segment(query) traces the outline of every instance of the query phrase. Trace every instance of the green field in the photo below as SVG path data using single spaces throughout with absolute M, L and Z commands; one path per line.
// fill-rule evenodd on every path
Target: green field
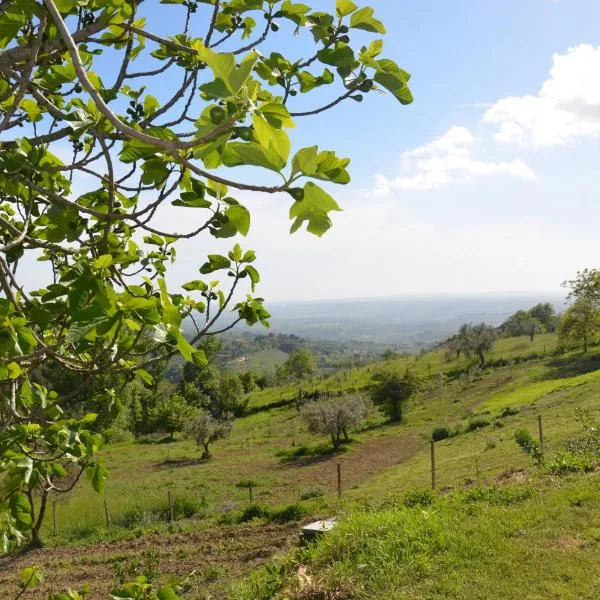
M 404 493 L 430 485 L 430 437 L 434 428 L 443 426 L 461 433 L 436 444 L 438 490 L 451 493 L 447 500 L 436 500 L 436 513 L 430 522 L 434 545 L 408 549 L 375 548 L 371 559 L 379 569 L 388 552 L 398 561 L 405 551 L 410 563 L 398 570 L 393 586 L 398 595 L 383 595 L 384 571 L 370 579 L 360 573 L 356 585 L 356 598 L 485 598 L 508 597 L 523 584 L 525 575 L 507 571 L 504 595 L 492 596 L 493 564 L 518 545 L 506 568 L 516 564 L 528 551 L 520 537 L 511 538 L 503 528 L 489 538 L 490 530 L 514 507 L 461 500 L 466 488 L 526 480 L 533 491 L 518 507 L 523 523 L 534 523 L 529 548 L 541 565 L 551 557 L 540 546 L 542 537 L 568 532 L 570 522 L 578 532 L 583 520 L 567 511 L 556 521 L 555 514 L 572 494 L 592 494 L 599 484 L 594 475 L 572 481 L 563 489 L 558 481 L 537 481 L 531 460 L 514 443 L 514 431 L 524 427 L 537 434 L 537 417 L 542 414 L 547 454 L 559 450 L 564 440 L 578 433 L 576 410 L 582 408 L 599 417 L 600 352 L 555 354 L 556 339 L 546 334 L 531 342 L 526 338 L 501 339 L 488 359 L 489 367 L 464 373 L 471 362 L 464 358 L 447 363 L 441 350 L 388 362 L 399 370 L 411 366 L 429 378 L 429 391 L 408 407 L 404 424 L 392 426 L 375 409 L 339 454 L 330 452 L 325 440 L 309 434 L 294 404 L 300 392 L 364 389 L 378 365 L 340 372 L 299 385 L 264 390 L 250 396 L 250 415 L 237 420 L 231 437 L 215 443 L 212 461 L 199 461 L 200 451 L 189 441 L 148 440 L 108 445 L 102 454 L 111 474 L 103 497 L 93 492 L 88 484 L 79 485 L 69 498 L 54 505 L 57 533 L 51 516 L 45 523 L 44 538 L 48 547 L 39 560 L 57 573 L 47 584 L 74 585 L 96 576 L 94 571 L 134 552 L 137 544 L 148 536 L 168 549 L 159 561 L 166 572 L 182 575 L 197 556 L 200 593 L 191 598 L 230 598 L 232 585 L 257 568 L 255 577 L 262 577 L 260 563 L 294 548 L 299 526 L 283 523 L 288 519 L 349 515 L 347 524 L 325 546 L 315 549 L 304 558 L 320 582 L 343 590 L 362 559 L 351 544 L 343 552 L 339 535 L 359 536 L 360 528 L 410 527 L 422 531 L 421 513 L 398 508 Z M 238 548 L 224 545 L 225 564 L 211 562 L 213 547 L 206 548 L 207 537 L 234 539 L 240 530 L 248 537 Z M 474 536 L 485 557 L 467 586 L 459 573 L 470 564 L 462 554 L 469 553 L 468 540 Z M 261 506 L 264 515 L 249 524 L 240 524 L 250 503 L 247 490 L 235 486 L 248 477 L 256 481 L 252 504 Z M 84 559 L 80 570 L 62 572 L 52 567 L 55 556 L 93 556 L 93 570 Z M 593 545 L 588 556 L 563 567 L 569 577 L 575 577 L 600 555 Z M 555 581 L 530 598 L 569 598 Z M 16 566 L 0 574 L 0 590 L 11 585 Z M 337 498 L 336 464 L 342 468 L 343 498 Z M 175 524 L 167 523 L 169 493 L 174 501 Z M 178 544 L 167 542 L 175 536 L 186 549 L 176 570 Z M 277 543 L 270 544 L 261 537 L 269 526 Z M 439 549 L 435 538 L 449 526 L 453 535 L 442 535 Z M 482 427 L 466 433 L 474 420 L 484 421 Z M 552 522 L 552 533 L 542 532 L 544 519 Z M 600 532 L 600 523 L 591 520 L 588 529 Z M 255 544 L 261 559 L 249 559 Z M 421 573 L 415 584 L 402 583 Z M 549 564 L 552 577 L 561 569 Z M 515 414 L 500 416 L 508 406 Z M 452 575 L 453 560 L 459 570 Z M 548 514 L 543 498 L 549 498 Z M 237 591 L 242 599 L 248 590 Z

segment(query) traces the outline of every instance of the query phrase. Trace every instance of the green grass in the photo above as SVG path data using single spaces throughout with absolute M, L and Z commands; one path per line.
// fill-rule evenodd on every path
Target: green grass
M 286 397 L 296 397 L 301 385 L 270 389 L 252 395 L 251 406 L 262 405 L 261 411 L 236 421 L 232 436 L 215 444 L 213 461 L 199 462 L 200 451 L 189 441 L 161 444 L 120 443 L 106 447 L 104 458 L 111 473 L 105 497 L 113 525 L 106 531 L 103 500 L 84 483 L 68 499 L 57 505 L 58 538 L 51 537 L 52 519 L 46 521 L 45 536 L 52 544 L 69 543 L 130 535 L 136 528 L 156 530 L 166 526 L 164 518 L 168 490 L 179 500 L 196 507 L 184 526 L 205 528 L 232 508 L 244 508 L 248 491 L 235 487 L 238 480 L 252 478 L 261 482 L 254 495 L 260 503 L 272 508 L 298 501 L 310 486 L 321 485 L 325 491 L 323 512 L 327 506 L 335 507 L 335 480 L 312 480 L 315 466 L 324 459 L 333 473 L 338 455 L 328 453 L 327 440 L 310 435 L 293 405 L 270 409 L 264 407 Z M 556 344 L 553 336 L 540 336 L 532 343 L 526 338 L 500 340 L 490 360 L 520 362 L 482 372 L 470 379 L 456 376 L 437 381 L 433 367 L 430 392 L 409 407 L 404 425 L 382 427 L 384 419 L 379 412 L 372 413 L 364 430 L 353 434 L 354 443 L 344 447 L 343 460 L 352 460 L 371 444 L 397 437 L 400 444 L 408 433 L 420 439 L 418 452 L 397 466 L 379 469 L 376 461 L 360 483 L 345 493 L 350 498 L 379 497 L 425 485 L 430 479 L 428 438 L 435 427 L 444 426 L 464 432 L 471 420 L 484 418 L 492 425 L 437 443 L 438 479 L 440 487 L 456 487 L 470 479 L 493 480 L 507 470 L 529 467 L 528 458 L 522 455 L 513 440 L 514 431 L 521 426 L 535 430 L 538 411 L 543 413 L 548 449 L 559 449 L 562 440 L 577 430 L 574 415 L 577 406 L 597 410 L 596 398 L 600 389 L 599 365 L 600 355 L 592 353 L 586 358 L 576 354 L 558 357 L 547 354 Z M 352 389 L 366 386 L 377 365 L 337 373 L 313 383 L 314 389 Z M 427 374 L 431 365 L 450 374 L 471 364 L 465 359 L 443 363 L 441 350 L 417 357 L 404 357 L 388 363 L 402 370 L 409 364 Z M 519 408 L 518 415 L 502 419 L 497 416 L 507 406 Z M 538 353 L 540 358 L 523 361 L 523 357 Z
M 586 496 L 597 488 L 595 476 L 569 482 L 571 493 L 552 480 L 527 485 L 532 492 L 513 506 L 491 502 L 463 502 L 465 486 L 496 484 L 523 470 L 527 479 L 533 471 L 532 461 L 514 443 L 514 431 L 523 427 L 537 435 L 537 416 L 542 414 L 547 454 L 558 452 L 566 439 L 577 434 L 576 409 L 583 408 L 600 418 L 600 351 L 555 355 L 555 337 L 541 335 L 532 343 L 526 338 L 500 340 L 484 371 L 473 368 L 473 361 L 463 357 L 447 363 L 441 350 L 385 363 L 400 370 L 410 366 L 430 377 L 428 392 L 408 406 L 403 425 L 389 425 L 378 411 L 373 412 L 342 453 L 332 453 L 326 439 L 310 436 L 293 402 L 300 392 L 364 389 L 379 364 L 343 371 L 308 382 L 252 393 L 249 406 L 257 412 L 237 420 L 231 437 L 214 444 L 212 461 L 199 461 L 200 450 L 187 440 L 162 444 L 127 442 L 107 446 L 102 455 L 111 473 L 103 499 L 84 483 L 56 507 L 58 536 L 52 536 L 52 518 L 47 519 L 43 536 L 50 545 L 88 545 L 100 542 L 141 537 L 150 532 L 191 534 L 215 527 L 219 523 L 237 523 L 250 504 L 247 490 L 235 486 L 240 480 L 253 479 L 259 484 L 253 491 L 253 500 L 267 516 L 292 512 L 320 517 L 343 513 L 348 519 L 338 532 L 347 532 L 349 548 L 354 548 L 351 535 L 367 537 L 366 529 L 373 527 L 381 539 L 378 546 L 344 555 L 341 547 L 322 548 L 305 557 L 318 582 L 343 588 L 349 581 L 360 598 L 511 598 L 527 578 L 512 572 L 518 561 L 504 555 L 512 551 L 524 562 L 527 554 L 522 538 L 509 536 L 509 525 L 494 528 L 493 523 L 503 519 L 519 525 L 521 517 L 529 540 L 536 567 L 550 578 L 548 584 L 536 579 L 537 598 L 571 598 L 568 583 L 561 585 L 555 553 L 543 550 L 542 522 L 552 526 L 552 536 L 572 522 L 579 526 L 576 507 L 550 523 L 570 494 Z M 429 439 L 434 428 L 443 426 L 459 434 L 436 444 L 437 489 L 455 492 L 448 499 L 438 499 L 428 521 L 422 523 L 424 508 L 399 509 L 404 494 L 428 486 L 431 478 Z M 253 576 L 254 589 L 291 579 L 278 568 L 269 573 L 259 569 Z M 512 580 L 498 597 L 490 594 L 494 563 Z M 168 491 L 180 506 L 176 524 L 165 523 Z M 336 462 L 344 464 L 344 495 L 341 501 L 336 497 Z M 386 560 L 400 561 L 394 571 L 392 588 L 385 587 Z M 578 577 L 589 565 L 585 558 L 580 569 L 576 564 L 565 567 L 565 576 Z M 362 560 L 376 571 L 369 580 L 361 571 Z M 490 424 L 466 433 L 470 423 L 481 419 Z M 111 527 L 105 525 L 104 498 L 110 514 Z M 482 555 L 480 566 L 473 560 L 474 548 Z M 504 408 L 513 408 L 516 414 L 500 417 Z M 551 499 L 547 512 L 544 497 Z
M 316 597 L 326 598 L 324 591 L 338 590 L 339 598 L 391 600 L 451 598 L 469 600 L 477 599 L 550 598 L 572 599 L 597 598 L 600 591 L 600 581 L 597 576 L 600 553 L 600 477 L 595 475 L 563 481 L 547 479 L 520 486 L 500 488 L 477 488 L 446 497 L 440 497 L 432 504 L 409 508 L 400 500 L 380 507 L 364 507 L 343 516 L 338 528 L 298 556 L 308 571 Z M 245 598 L 243 586 L 237 597 Z

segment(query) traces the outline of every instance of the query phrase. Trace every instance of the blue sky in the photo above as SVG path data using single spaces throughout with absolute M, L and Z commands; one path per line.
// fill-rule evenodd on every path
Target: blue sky
M 334 215 L 334 227 L 321 240 L 302 232 L 289 236 L 289 196 L 239 195 L 252 213 L 252 229 L 241 245 L 256 249 L 262 278 L 260 293 L 270 300 L 305 300 L 396 295 L 559 290 L 561 282 L 582 268 L 599 266 L 600 248 L 600 152 L 600 2 L 596 0 L 369 0 L 388 30 L 384 53 L 411 73 L 415 103 L 405 108 L 389 96 L 370 94 L 361 105 L 350 100 L 321 115 L 298 119 L 291 136 L 295 149 L 314 144 L 352 158 L 350 186 L 330 188 L 344 210 Z M 175 284 L 195 278 L 206 253 L 227 249 L 232 242 L 202 238 L 179 244 L 178 260 L 169 279 Z M 175 31 L 174 23 L 165 17 L 179 8 L 145 1 L 149 30 L 164 34 Z M 302 39 L 273 35 L 271 47 L 291 55 L 302 51 Z M 163 229 L 189 230 L 179 211 L 168 208 L 161 216 Z M 312 7 L 333 10 L 335 0 L 314 0 Z M 337 95 L 334 90 L 324 89 L 320 98 L 328 100 Z M 160 98 L 161 88 L 150 90 Z M 307 109 L 319 105 L 316 98 Z
M 336 112 L 302 122 L 297 133 L 300 143 L 318 142 L 352 158 L 353 183 L 347 189 L 335 190 L 345 212 L 335 216 L 334 229 L 319 241 L 303 234 L 285 235 L 285 207 L 273 199 L 260 199 L 256 206 L 255 229 L 249 238 L 260 254 L 266 297 L 280 300 L 433 293 L 555 290 L 578 269 L 596 265 L 600 252 L 598 194 L 599 190 L 600 62 L 600 3 L 582 0 L 484 0 L 398 2 L 390 0 L 371 0 L 388 29 L 385 52 L 413 74 L 414 105 L 402 107 L 388 97 L 370 98 L 361 105 L 347 103 Z M 548 80 L 546 97 L 539 92 Z M 568 124 L 561 122 L 567 109 Z

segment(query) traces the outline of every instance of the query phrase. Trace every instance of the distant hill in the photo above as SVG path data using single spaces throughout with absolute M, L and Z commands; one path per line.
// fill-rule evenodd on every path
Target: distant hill
M 276 332 L 291 333 L 304 337 L 342 341 L 355 340 L 397 346 L 400 350 L 414 351 L 431 345 L 453 333 L 462 323 L 484 321 L 497 326 L 516 310 L 528 308 L 540 302 L 551 302 L 559 312 L 564 308 L 564 297 L 558 293 L 535 294 L 495 295 L 489 294 L 473 295 L 413 296 L 373 299 L 355 299 L 315 302 L 268 303 L 268 307 L 272 315 L 272 330 Z

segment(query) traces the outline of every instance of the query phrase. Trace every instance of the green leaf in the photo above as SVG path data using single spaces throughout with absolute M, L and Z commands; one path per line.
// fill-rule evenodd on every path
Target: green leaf
M 260 144 L 264 147 L 275 152 L 280 157 L 284 164 L 286 163 L 290 152 L 291 144 L 289 137 L 283 130 L 273 127 L 262 115 L 255 112 L 252 116 L 255 136 Z
M 370 7 L 365 7 L 353 13 L 350 22 L 350 27 L 363 30 L 374 33 L 386 34 L 385 28 L 382 22 L 373 17 L 374 9 Z
M 148 385 L 152 385 L 154 381 L 153 377 L 149 372 L 144 369 L 137 369 L 133 372 Z
M 12 495 L 9 500 L 9 506 L 12 518 L 15 520 L 17 528 L 21 531 L 29 530 L 33 526 L 33 522 L 31 514 L 31 506 L 26 494 L 19 492 Z
M 196 366 L 200 367 L 204 367 L 208 365 L 208 360 L 203 349 L 199 349 L 194 351 L 192 354 L 192 361 Z
M 253 53 L 246 56 L 239 66 L 236 66 L 235 57 L 232 53 L 217 53 L 201 44 L 197 49 L 198 57 L 210 67 L 217 80 L 221 80 L 231 95 L 236 95 L 247 80 L 258 58 L 257 54 Z
M 233 205 L 228 208 L 225 213 L 228 219 L 234 226 L 238 232 L 244 236 L 248 234 L 250 226 L 251 218 L 249 211 L 243 205 Z
M 245 267 L 245 271 L 248 275 L 251 281 L 251 288 L 254 293 L 255 289 L 256 284 L 260 282 L 260 276 L 257 270 L 253 267 L 249 265 Z
M 278 172 L 285 166 L 285 161 L 273 150 L 268 149 L 254 142 L 245 143 L 239 142 L 232 142 L 227 145 L 222 155 L 222 160 L 224 165 L 230 167 L 245 165 L 257 166 L 262 167 Z
M 93 265 L 95 268 L 102 269 L 107 267 L 113 264 L 113 257 L 109 254 L 105 254 L 100 256 L 94 260 Z
M 182 288 L 188 291 L 206 291 L 208 288 L 207 284 L 201 280 L 193 280 L 182 285 Z
M 102 494 L 104 491 L 105 481 L 108 475 L 108 471 L 98 462 L 94 462 L 87 466 L 86 472 L 87 476 L 91 483 L 93 488 L 97 493 Z
M 348 15 L 355 11 L 359 7 L 351 0 L 336 0 L 336 13 L 338 17 L 343 17 Z
M 19 587 L 24 590 L 34 589 L 39 586 L 42 581 L 42 574 L 36 566 L 30 566 L 32 567 L 27 567 L 21 571 L 19 578 Z
M 208 262 L 204 263 L 200 269 L 201 274 L 208 274 L 218 270 L 227 269 L 231 267 L 231 261 L 227 257 L 220 255 L 216 255 L 208 255 Z
M 78 0 L 55 0 L 55 4 L 59 11 L 64 14 L 69 12 L 75 8 L 78 4 Z
M 399 67 L 394 61 L 387 59 L 377 60 L 378 70 L 374 76 L 374 81 L 378 83 L 388 90 L 404 105 L 409 104 L 413 101 L 413 97 L 408 85 L 411 75 Z
M 290 209 L 290 218 L 294 220 L 290 232 L 294 233 L 301 227 L 304 222 L 307 222 L 307 231 L 319 237 L 321 237 L 332 225 L 328 213 L 332 211 L 340 211 L 341 209 L 335 200 L 321 188 L 309 181 L 304 188 L 304 199 L 299 201 L 294 202 Z
M 311 147 L 303 148 L 297 152 L 292 161 L 292 175 L 302 172 L 306 175 L 310 175 L 316 171 L 318 166 L 318 146 L 313 146 Z
M 144 99 L 144 103 L 143 104 L 144 108 L 144 112 L 146 117 L 152 115 L 159 108 L 160 104 L 158 100 L 154 96 L 150 95 L 146 95 Z
M 172 588 L 168 587 L 164 587 L 157 592 L 157 600 L 180 600 L 180 597 L 174 592 Z

